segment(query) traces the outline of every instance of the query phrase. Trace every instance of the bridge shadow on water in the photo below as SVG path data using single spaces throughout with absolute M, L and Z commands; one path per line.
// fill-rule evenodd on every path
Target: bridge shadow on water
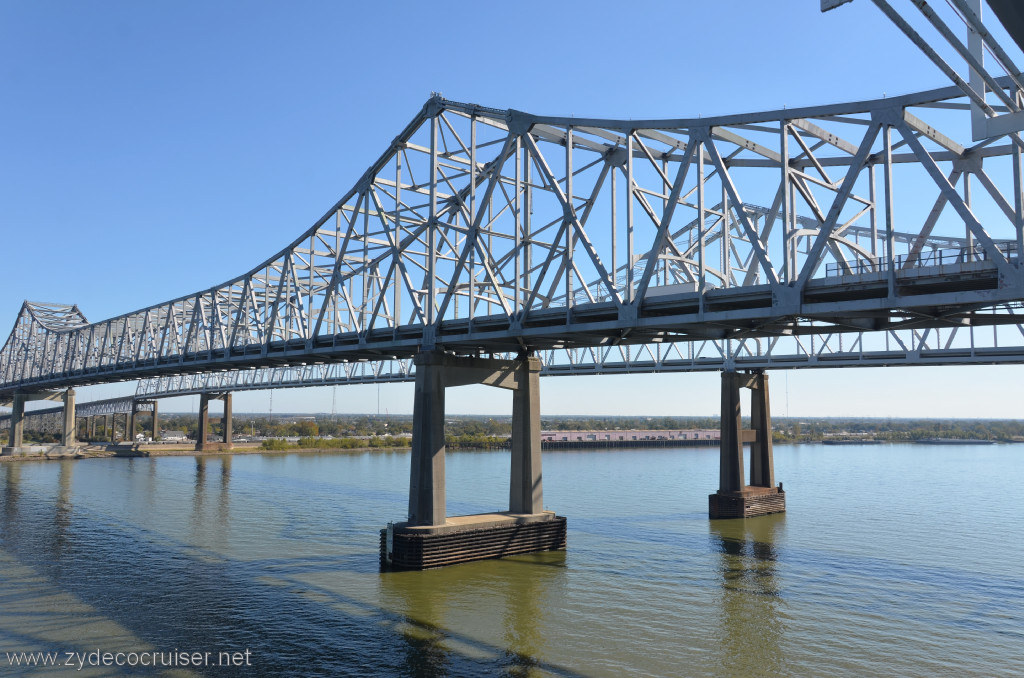
M 15 581 L 0 573 L 0 598 L 36 616 L 5 619 L 0 609 L 0 639 L 27 649 L 138 651 L 140 646 L 124 647 L 126 637 L 158 651 L 252 651 L 253 667 L 206 669 L 208 675 L 307 676 L 528 676 L 538 669 L 549 675 L 576 677 L 579 673 L 541 660 L 548 652 L 543 631 L 544 599 L 563 584 L 565 552 L 480 562 L 425 572 L 377 572 L 375 552 L 241 560 L 182 541 L 123 520 L 75 506 L 71 482 L 76 462 L 63 462 L 59 468 L 51 496 L 41 496 L 38 478 L 22 483 L 20 463 L 0 466 L 0 553 L 9 564 L 29 573 L 89 611 L 57 619 L 31 591 L 15 592 Z M 226 516 L 230 505 L 231 457 L 197 458 L 188 534 L 203 529 L 202 513 Z M 99 621 L 123 630 L 119 646 L 109 647 L 94 638 L 87 647 L 74 625 Z M 500 623 L 499 634 L 465 631 Z M 54 643 L 54 623 L 68 637 Z M 121 673 L 154 675 L 154 669 L 134 669 Z M 362 581 L 350 594 L 344 582 Z M 497 644 L 479 638 L 502 638 Z

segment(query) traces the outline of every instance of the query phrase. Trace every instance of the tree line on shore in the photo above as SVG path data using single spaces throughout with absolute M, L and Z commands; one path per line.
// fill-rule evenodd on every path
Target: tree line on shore
M 813 442 L 825 439 L 862 438 L 897 442 L 939 438 L 1007 441 L 1024 439 L 1024 420 L 988 419 L 863 418 L 839 417 L 812 418 L 777 417 L 773 419 L 773 439 L 779 442 Z M 235 415 L 234 429 L 237 434 L 251 433 L 260 437 L 292 437 L 318 439 L 322 448 L 322 437 L 359 440 L 362 447 L 374 446 L 366 442 L 367 437 L 394 441 L 389 444 L 378 442 L 376 446 L 408 446 L 408 437 L 412 432 L 412 417 L 408 415 L 375 416 L 371 415 L 316 415 L 312 420 L 286 415 L 250 415 Z M 599 431 L 622 430 L 666 430 L 719 429 L 720 421 L 717 416 L 688 417 L 598 416 L 543 416 L 541 422 L 542 430 L 588 430 Z M 446 440 L 452 446 L 490 446 L 502 443 L 511 434 L 511 417 L 455 415 L 446 418 L 445 427 Z M 193 438 L 199 425 L 195 415 L 162 416 L 163 427 L 188 431 Z M 216 420 L 211 432 L 217 432 L 220 422 Z
M 897 442 L 906 442 L 936 438 L 1006 441 L 1024 440 L 1024 420 L 988 419 L 924 419 L 828 417 L 822 418 L 775 417 L 773 421 L 773 440 L 777 442 L 813 442 L 832 439 L 869 439 Z M 251 436 L 258 439 L 298 438 L 304 447 L 314 441 L 319 448 L 408 447 L 413 418 L 409 415 L 256 415 L 240 413 L 234 416 L 233 429 L 236 436 Z M 566 416 L 542 416 L 542 430 L 558 431 L 666 430 L 719 429 L 720 423 L 718 416 L 688 417 L 645 416 Z M 506 445 L 511 431 L 511 416 L 452 415 L 446 418 L 445 433 L 448 445 L 454 447 L 498 447 Z M 160 428 L 166 431 L 182 431 L 192 441 L 198 437 L 198 415 L 186 413 L 165 413 L 160 416 Z M 26 432 L 28 439 L 38 442 L 55 442 L 53 434 Z M 211 435 L 222 435 L 222 417 L 212 416 L 210 428 Z M 134 433 L 148 434 L 149 421 L 138 421 Z M 97 426 L 97 440 L 109 440 L 109 431 Z

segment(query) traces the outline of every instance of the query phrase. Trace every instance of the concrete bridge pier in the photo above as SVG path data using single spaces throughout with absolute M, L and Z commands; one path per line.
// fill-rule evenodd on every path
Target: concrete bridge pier
M 158 418 L 157 401 L 138 401 L 133 399 L 127 426 L 128 438 L 131 442 L 135 442 L 135 432 L 138 421 L 139 414 L 146 411 L 139 406 L 152 404 L 151 439 L 156 441 L 157 435 L 157 422 Z
M 130 408 L 129 414 L 127 415 L 126 430 L 126 441 L 135 444 L 135 431 L 137 420 L 137 415 L 138 411 L 137 407 L 137 403 L 133 401 Z
M 223 402 L 222 430 L 223 434 L 222 439 L 222 443 L 227 450 L 233 448 L 233 424 L 232 397 L 232 393 L 225 393 L 221 398 Z
M 61 445 L 65 447 L 70 447 L 75 445 L 77 441 L 76 414 L 75 390 L 69 389 L 63 393 L 63 425 L 62 430 Z
M 151 424 L 151 439 L 154 441 L 158 440 L 159 426 L 158 400 L 153 400 L 152 405 L 153 406 Z
M 19 448 L 23 446 L 24 438 L 25 405 L 26 397 L 22 394 L 15 394 L 13 397 L 9 441 L 10 448 Z
M 762 371 L 747 372 L 722 372 L 721 409 L 720 481 L 719 491 L 709 496 L 709 514 L 712 519 L 750 517 L 785 511 L 785 494 L 780 485 L 775 487 L 773 460 L 768 376 Z M 751 390 L 751 429 L 742 429 L 740 388 Z M 744 443 L 750 443 L 750 485 L 746 484 L 744 476 Z
M 543 509 L 540 430 L 539 383 L 540 360 L 525 355 L 513 361 L 453 356 L 439 351 L 426 351 L 417 355 L 408 521 L 389 525 L 381 534 L 381 564 L 383 568 L 421 569 L 516 554 L 565 548 L 566 519 Z M 508 511 L 453 517 L 446 516 L 444 419 L 446 387 L 469 384 L 485 384 L 513 391 L 513 426 Z
M 5 455 L 39 454 L 41 450 L 45 450 L 47 454 L 67 452 L 67 448 L 75 448 L 77 436 L 77 422 L 75 404 L 75 393 L 73 389 L 68 389 L 60 395 L 63 401 L 62 419 L 60 429 L 60 442 L 58 446 L 33 446 L 25 449 L 24 440 L 24 431 L 26 415 L 25 405 L 28 401 L 53 400 L 59 395 L 50 391 L 34 392 L 22 392 L 13 394 L 8 445 L 0 449 L 0 454 Z
M 196 451 L 204 451 L 207 446 L 207 442 L 209 426 L 209 405 L 210 395 L 203 392 L 200 396 L 198 428 L 196 447 Z
M 202 393 L 200 398 L 198 439 L 196 445 L 196 451 L 223 450 L 233 448 L 232 399 L 231 393 L 219 394 Z M 210 400 L 222 400 L 224 404 L 224 412 L 222 422 L 223 435 L 221 443 L 207 443 L 209 432 L 209 404 Z M 156 413 L 154 409 L 154 430 L 156 419 Z

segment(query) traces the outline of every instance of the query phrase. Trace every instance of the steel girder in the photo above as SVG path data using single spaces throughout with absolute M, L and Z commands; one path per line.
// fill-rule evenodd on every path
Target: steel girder
M 971 348 L 978 326 L 1020 327 L 1018 303 L 1024 296 L 1020 138 L 1015 132 L 971 144 L 969 103 L 959 89 L 949 88 L 889 99 L 699 119 L 622 121 L 539 116 L 432 98 L 348 193 L 293 243 L 249 272 L 208 290 L 92 324 L 74 307 L 26 303 L 0 356 L 0 394 L 140 378 L 321 363 L 402 360 L 429 346 L 469 355 L 546 351 L 548 374 L 579 370 L 580 361 L 603 365 L 657 349 L 679 357 L 678 369 L 702 369 L 700 359 L 709 350 L 715 369 L 739 363 L 745 352 L 816 367 L 817 349 L 854 332 L 847 346 L 889 342 L 902 357 L 884 364 L 913 362 L 922 354 L 906 331 L 950 338 L 941 350 Z M 999 348 L 1019 349 L 1022 335 L 1009 331 Z M 394 378 L 375 367 L 374 381 Z M 1010 361 L 997 351 L 985 360 Z

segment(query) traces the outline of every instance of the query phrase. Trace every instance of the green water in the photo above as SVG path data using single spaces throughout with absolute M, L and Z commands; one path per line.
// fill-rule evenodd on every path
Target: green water
M 251 651 L 251 667 L 178 670 L 175 675 L 531 676 L 1024 675 L 1024 446 L 806 446 L 776 447 L 776 474 L 787 490 L 788 513 L 750 520 L 708 521 L 706 495 L 717 486 L 717 450 L 688 448 L 544 453 L 545 506 L 569 518 L 568 551 L 473 563 L 428 572 L 377 572 L 377 530 L 405 515 L 408 453 L 260 455 L 204 458 L 104 459 L 0 464 L 0 675 L 40 674 L 7 666 L 4 653 L 18 651 Z M 502 509 L 507 497 L 508 453 L 449 453 L 448 511 L 452 515 Z M 128 667 L 80 671 L 81 675 L 121 675 Z

